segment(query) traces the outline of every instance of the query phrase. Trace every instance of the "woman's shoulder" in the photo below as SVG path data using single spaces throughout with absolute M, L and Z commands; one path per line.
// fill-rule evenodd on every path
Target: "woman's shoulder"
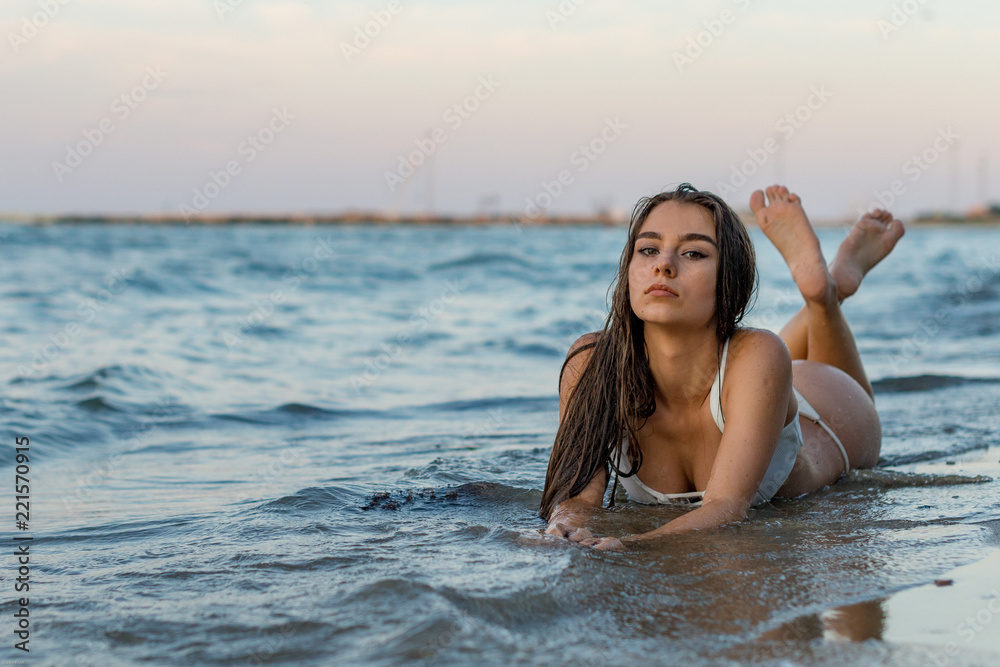
M 790 373 L 791 359 L 789 351 L 781 337 L 770 330 L 747 327 L 741 327 L 730 337 L 727 362 L 727 376 L 730 369 L 743 370 L 749 370 L 753 372 L 760 372 L 762 366 L 779 370 L 787 368 Z
M 575 388 L 588 365 L 601 335 L 597 332 L 591 332 L 580 337 L 572 344 L 568 352 L 559 376 L 560 422 L 566 413 L 570 396 L 574 393 Z
M 567 370 L 571 370 L 571 377 L 578 378 L 586 367 L 589 361 L 592 356 L 597 343 L 600 339 L 600 332 L 590 332 L 579 337 L 569 348 L 566 359 L 560 372 L 560 385 L 562 385 Z
M 583 348 L 592 348 L 600 340 L 601 332 L 591 332 L 581 335 L 570 347 L 567 356 L 572 356 L 576 350 Z

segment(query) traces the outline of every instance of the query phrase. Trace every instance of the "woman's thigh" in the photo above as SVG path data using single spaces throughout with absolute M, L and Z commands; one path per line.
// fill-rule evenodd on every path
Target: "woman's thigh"
M 877 464 L 881 445 L 881 428 L 878 414 L 870 397 L 856 381 L 840 369 L 818 362 L 799 360 L 793 362 L 793 385 L 807 400 L 842 442 L 850 460 L 851 468 L 867 468 Z M 803 440 L 803 446 L 788 482 L 788 495 L 796 495 L 814 490 L 835 481 L 844 471 L 843 459 L 835 443 L 821 427 L 805 417 L 800 417 Z

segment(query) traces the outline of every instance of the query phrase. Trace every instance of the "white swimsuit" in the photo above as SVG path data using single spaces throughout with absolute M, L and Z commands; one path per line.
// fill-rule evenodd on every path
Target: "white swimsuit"
M 803 441 L 799 418 L 794 418 L 781 431 L 775 452 L 752 502 L 754 506 L 768 502 L 783 484 L 792 470 Z M 638 502 L 650 504 L 682 504 L 701 505 L 704 491 L 669 494 L 659 492 L 645 485 L 636 474 L 628 477 L 620 477 L 621 484 L 626 490 L 630 498 Z M 721 410 L 721 385 L 724 374 L 729 344 L 728 339 L 724 345 L 719 370 L 710 392 L 710 408 L 720 431 L 724 431 L 724 417 Z M 849 458 L 840 440 L 822 420 L 805 398 L 793 386 L 793 391 L 798 401 L 798 413 L 821 426 L 831 437 L 839 449 L 844 461 L 845 473 L 850 470 Z M 624 438 L 617 450 L 618 455 L 616 466 L 625 473 L 632 470 L 627 454 Z

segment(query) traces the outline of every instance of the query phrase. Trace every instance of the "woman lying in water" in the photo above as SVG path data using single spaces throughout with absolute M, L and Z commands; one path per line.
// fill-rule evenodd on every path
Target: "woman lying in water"
M 798 197 L 779 185 L 752 194 L 750 205 L 762 229 L 786 262 L 806 304 L 779 333 L 739 326 L 753 295 L 757 277 L 753 246 L 741 220 L 719 197 L 686 185 L 641 201 L 634 212 L 614 289 L 609 317 L 602 331 L 582 336 L 570 349 L 560 377 L 560 421 L 547 472 L 539 514 L 549 522 L 547 532 L 599 549 L 613 550 L 676 533 L 720 526 L 745 519 L 748 509 L 777 497 L 796 497 L 830 484 L 851 469 L 875 466 L 880 452 L 881 430 L 870 384 L 839 302 L 855 293 L 866 273 L 890 252 L 905 230 L 887 211 L 878 210 L 856 222 L 829 268 Z M 689 503 L 697 508 L 651 532 L 623 537 L 594 537 L 585 526 L 594 509 L 602 506 L 611 471 L 615 472 L 611 506 L 619 479 L 631 498 L 642 503 Z

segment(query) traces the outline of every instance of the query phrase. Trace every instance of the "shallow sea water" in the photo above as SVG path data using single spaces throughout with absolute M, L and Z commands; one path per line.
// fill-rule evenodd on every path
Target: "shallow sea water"
M 625 232 L 614 228 L 410 227 L 393 226 L 279 227 L 24 226 L 0 223 L 3 383 L 0 464 L 13 477 L 15 436 L 30 436 L 31 522 L 31 621 L 30 657 L 5 647 L 4 658 L 49 665 L 202 664 L 616 664 L 935 664 L 941 646 L 954 639 L 961 650 L 947 664 L 997 664 L 1000 646 L 982 643 L 1000 624 L 966 645 L 959 631 L 896 640 L 892 599 L 960 567 L 985 562 L 1000 546 L 1000 272 L 1000 229 L 914 228 L 844 307 L 875 386 L 884 435 L 881 464 L 807 497 L 755 509 L 742 524 L 623 554 L 594 552 L 545 536 L 536 514 L 558 413 L 557 377 L 565 352 L 577 336 L 600 327 Z M 762 289 L 748 324 L 778 329 L 799 305 L 797 293 L 777 253 L 756 230 Z M 631 504 L 620 489 L 618 507 L 599 516 L 595 532 L 620 535 L 651 529 L 684 510 Z M 819 234 L 829 258 L 846 231 L 826 229 Z M 0 605 L 9 639 L 15 605 L 9 597 Z M 0 572 L 8 586 L 16 568 L 10 557 Z

